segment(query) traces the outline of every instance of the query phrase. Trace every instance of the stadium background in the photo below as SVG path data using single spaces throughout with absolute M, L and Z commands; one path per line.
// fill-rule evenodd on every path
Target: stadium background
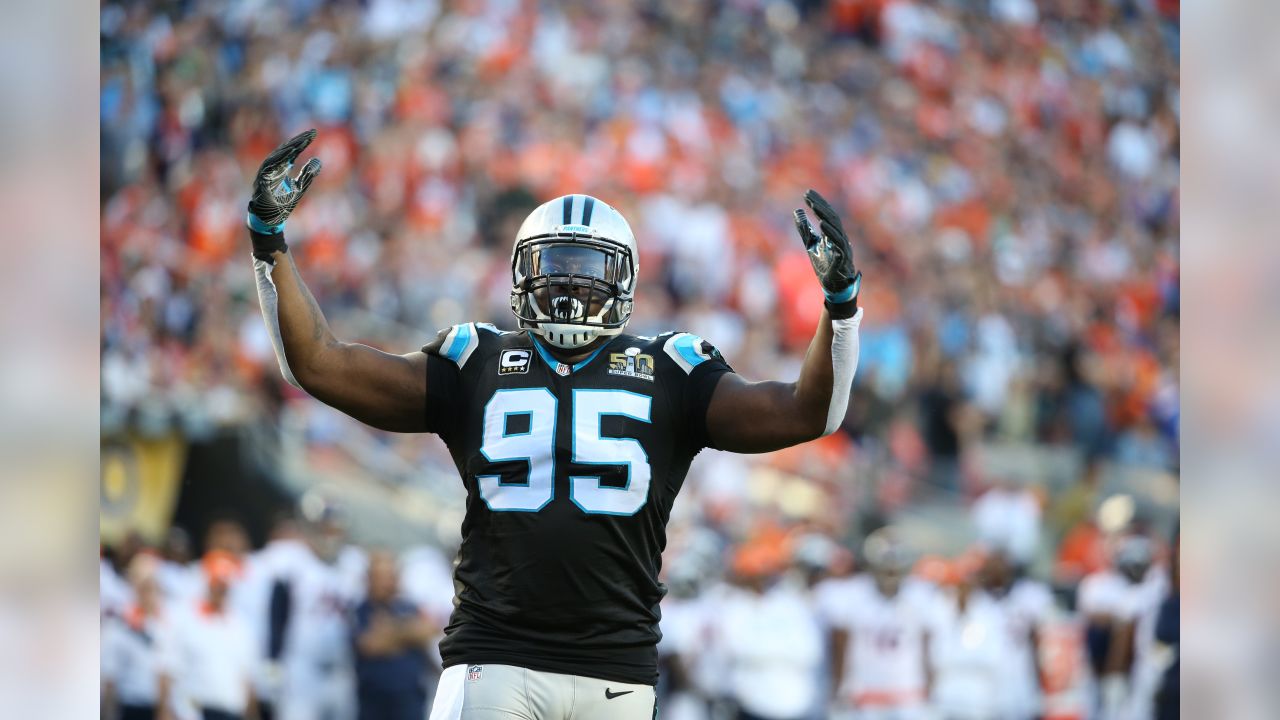
M 712 340 L 740 373 L 753 378 L 794 376 L 821 302 L 789 215 L 811 185 L 844 209 L 865 281 L 862 359 L 843 431 L 800 448 L 753 458 L 706 452 L 696 461 L 672 519 L 668 571 L 687 561 L 712 576 L 743 546 L 794 550 L 819 535 L 848 550 L 832 572 L 848 572 L 861 538 L 884 523 L 896 526 L 918 554 L 961 558 L 975 545 L 1017 544 L 1032 576 L 1054 583 L 1065 611 L 1082 574 L 1106 563 L 1108 537 L 1136 529 L 1168 542 L 1178 495 L 1178 9 L 1176 0 L 984 0 L 920 3 L 903 0 L 540 3 L 524 1 L 226 2 L 106 2 L 101 7 L 103 544 L 116 569 L 143 545 L 163 550 L 172 525 L 187 531 L 198 555 L 215 520 L 236 519 L 255 546 L 265 543 L 276 518 L 309 502 L 334 504 L 353 543 L 448 556 L 457 542 L 463 495 L 447 453 L 434 438 L 374 433 L 282 383 L 257 308 L 242 217 L 252 171 L 278 141 L 314 125 L 325 169 L 289 228 L 292 251 L 338 336 L 404 353 L 455 321 L 487 320 L 508 328 L 509 247 L 520 218 L 538 202 L 568 192 L 591 192 L 619 208 L 638 231 L 642 270 L 633 331 L 691 330 Z M 971 510 L 991 486 L 1010 498 L 1036 500 L 1030 530 Z

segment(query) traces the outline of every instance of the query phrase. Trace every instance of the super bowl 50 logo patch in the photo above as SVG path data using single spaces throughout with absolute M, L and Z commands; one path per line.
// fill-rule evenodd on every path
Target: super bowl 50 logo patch
M 635 378 L 653 381 L 655 369 L 653 356 L 641 353 L 640 348 L 631 347 L 620 353 L 610 353 L 607 374 Z

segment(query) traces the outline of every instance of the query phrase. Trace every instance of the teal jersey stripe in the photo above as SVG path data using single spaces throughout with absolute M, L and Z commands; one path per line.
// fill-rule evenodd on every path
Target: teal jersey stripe
M 702 338 L 692 335 L 685 334 L 676 339 L 673 346 L 683 359 L 691 365 L 695 367 L 707 359 L 699 354 L 695 348 L 695 341 L 700 342 Z

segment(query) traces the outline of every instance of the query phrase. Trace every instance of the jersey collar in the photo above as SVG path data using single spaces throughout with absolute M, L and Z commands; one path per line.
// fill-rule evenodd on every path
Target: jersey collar
M 618 337 L 616 336 L 603 344 L 584 359 L 570 366 L 557 360 L 543 345 L 534 334 L 529 333 L 535 349 L 546 364 L 554 371 L 564 365 L 570 369 L 562 374 L 576 372 L 585 367 L 593 360 L 609 345 Z

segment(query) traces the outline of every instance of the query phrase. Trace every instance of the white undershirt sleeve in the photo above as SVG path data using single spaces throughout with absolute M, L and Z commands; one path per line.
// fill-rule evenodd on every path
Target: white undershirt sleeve
M 276 287 L 271 275 L 274 265 L 260 259 L 254 258 L 254 269 L 257 281 L 257 290 L 264 321 L 284 379 L 298 389 L 303 389 L 295 378 L 288 364 L 285 354 L 278 316 L 278 297 Z
M 834 377 L 831 402 L 823 435 L 829 435 L 839 428 L 847 411 L 852 383 L 857 367 L 859 355 L 859 328 L 863 315 L 863 308 L 859 307 L 854 316 L 846 319 L 832 320 L 833 337 L 831 351 Z

